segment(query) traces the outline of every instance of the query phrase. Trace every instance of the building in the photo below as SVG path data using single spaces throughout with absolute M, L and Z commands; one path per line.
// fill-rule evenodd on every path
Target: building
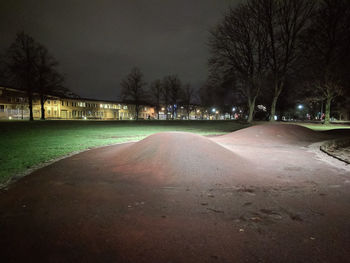
M 46 119 L 52 119 L 75 120 L 84 119 L 107 120 L 131 120 L 135 118 L 135 105 L 114 101 L 109 101 L 78 98 L 73 98 L 53 96 L 49 96 L 44 105 Z M 28 102 L 25 91 L 4 87 L 0 87 L 0 119 L 29 119 L 29 113 Z M 139 119 L 155 119 L 155 112 L 154 107 L 147 105 L 140 106 Z M 34 94 L 33 105 L 33 115 L 35 119 L 41 119 L 41 107 L 38 94 Z

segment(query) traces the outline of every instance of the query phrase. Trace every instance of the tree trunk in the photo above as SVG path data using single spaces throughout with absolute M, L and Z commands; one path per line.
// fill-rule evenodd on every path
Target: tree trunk
M 136 104 L 135 106 L 136 116 L 136 120 L 138 120 L 139 112 L 139 105 Z
M 157 118 L 159 121 L 159 107 L 158 105 L 157 112 Z
M 330 124 L 330 120 L 331 104 L 332 99 L 329 95 L 326 100 L 325 115 L 325 119 L 324 124 L 326 125 Z
M 249 114 L 247 122 L 250 123 L 253 121 L 253 117 L 255 106 L 256 97 L 252 100 L 249 99 L 248 103 L 249 109 Z
M 29 108 L 29 112 L 30 116 L 29 119 L 30 121 L 34 121 L 33 114 L 33 101 L 32 94 L 29 94 L 28 98 Z
M 45 111 L 44 104 L 45 102 L 43 97 L 42 95 L 40 99 L 41 107 L 41 120 L 45 120 Z
M 279 97 L 275 95 L 273 98 L 271 106 L 270 117 L 270 121 L 272 122 L 276 121 L 275 120 L 276 106 L 278 98 Z
M 166 120 L 168 120 L 168 100 L 165 100 L 165 108 Z
M 274 95 L 271 106 L 270 117 L 270 122 L 274 122 L 275 121 L 276 107 L 279 96 L 283 88 L 283 82 L 277 82 L 275 85 L 275 90 Z

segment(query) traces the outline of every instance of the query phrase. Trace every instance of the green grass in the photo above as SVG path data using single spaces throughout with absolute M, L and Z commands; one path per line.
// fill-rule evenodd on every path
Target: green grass
M 334 124 L 324 125 L 324 124 L 306 123 L 297 123 L 297 124 L 308 128 L 317 131 L 324 131 L 338 129 L 350 129 L 350 125 Z
M 147 136 L 158 132 L 169 131 L 184 131 L 204 135 L 224 134 L 247 126 L 237 122 L 227 121 L 141 121 L 137 122 L 129 121 L 39 121 L 32 122 L 24 121 L 2 121 L 0 124 L 0 183 L 6 182 L 13 176 L 41 163 L 63 156 L 76 151 L 79 151 L 94 147 L 130 141 L 139 140 Z
M 275 122 L 275 124 L 283 124 L 288 125 L 290 124 L 295 125 L 299 125 L 310 129 L 316 131 L 327 131 L 337 129 L 350 129 L 350 121 L 349 124 L 344 124 L 332 123 L 328 125 L 325 125 L 321 123 L 304 122 L 300 121 L 298 122 Z M 265 121 L 256 121 L 251 124 L 255 125 L 259 125 L 268 124 L 271 122 Z

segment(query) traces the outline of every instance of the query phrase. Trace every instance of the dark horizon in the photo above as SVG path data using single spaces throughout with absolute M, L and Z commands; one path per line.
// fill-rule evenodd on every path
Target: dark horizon
M 209 1 L 166 1 L 155 0 L 151 1 L 142 0 L 130 2 L 126 1 L 110 1 L 106 0 L 97 2 L 75 1 L 45 1 L 35 0 L 31 2 L 21 0 L 14 2 L 2 2 L 0 10 L 0 29 L 2 38 L 0 48 L 2 54 L 14 40 L 17 32 L 23 30 L 48 48 L 51 53 L 60 63 L 60 70 L 66 77 L 66 86 L 79 96 L 89 98 L 115 100 L 119 99 L 120 85 L 121 79 L 128 74 L 131 68 L 136 66 L 141 69 L 148 83 L 169 74 L 178 74 L 183 83 L 191 83 L 194 88 L 198 89 L 205 82 L 207 75 L 208 48 L 206 44 L 210 28 L 217 24 L 228 7 L 238 1 L 233 0 Z

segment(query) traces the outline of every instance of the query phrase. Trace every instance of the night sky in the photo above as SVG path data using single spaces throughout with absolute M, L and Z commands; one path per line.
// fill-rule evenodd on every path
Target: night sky
M 66 76 L 66 85 L 74 92 L 83 97 L 114 100 L 119 99 L 120 81 L 130 70 L 134 65 L 140 67 L 145 76 L 147 82 L 160 78 L 168 74 L 178 74 L 184 83 L 190 82 L 195 88 L 199 88 L 205 81 L 207 74 L 207 66 L 208 50 L 206 43 L 209 35 L 208 30 L 218 22 L 229 5 L 234 4 L 240 0 L 101 0 L 55 0 L 0 0 L 0 43 L 1 53 L 14 40 L 16 32 L 23 30 L 47 47 L 60 63 L 60 69 Z

